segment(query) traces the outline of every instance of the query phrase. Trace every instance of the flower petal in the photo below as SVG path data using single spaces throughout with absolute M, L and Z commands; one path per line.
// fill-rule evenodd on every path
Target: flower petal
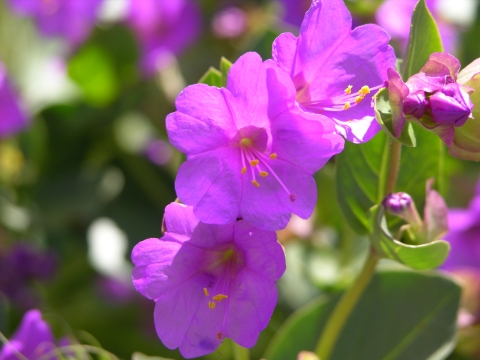
M 198 226 L 199 220 L 195 216 L 193 212 L 193 208 L 182 204 L 176 203 L 170 203 L 165 209 L 164 222 L 165 220 L 166 231 L 169 233 L 175 233 L 181 235 L 187 235 L 191 236 L 194 230 Z
M 183 203 L 194 206 L 194 213 L 200 220 L 206 223 L 212 223 L 225 224 L 233 222 L 239 215 L 239 210 L 241 194 L 241 166 L 239 147 L 224 147 L 189 158 L 179 169 L 175 185 L 178 196 Z
M 294 65 L 295 58 L 297 45 L 297 37 L 291 33 L 282 33 L 277 37 L 273 43 L 272 48 L 272 58 L 277 64 L 280 68 L 292 77 L 293 77 Z
M 201 84 L 197 84 L 186 87 L 179 95 L 175 103 L 177 111 L 167 116 L 166 123 L 166 127 L 171 144 L 179 150 L 188 156 L 205 152 L 219 147 L 226 146 L 230 143 L 230 139 L 236 134 L 236 129 L 235 122 L 221 89 Z

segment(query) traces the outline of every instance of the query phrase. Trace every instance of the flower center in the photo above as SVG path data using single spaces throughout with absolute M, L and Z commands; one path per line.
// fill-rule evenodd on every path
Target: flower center
M 365 85 L 361 89 L 356 92 L 352 92 L 353 87 L 350 85 L 345 89 L 343 94 L 341 95 L 330 98 L 305 102 L 301 102 L 302 106 L 309 110 L 317 112 L 330 111 L 344 111 L 356 106 L 363 101 L 365 97 L 373 91 L 378 90 L 386 85 L 383 82 L 382 84 L 371 88 Z
M 241 172 L 243 176 L 248 172 L 247 166 L 249 166 L 252 179 L 251 182 L 256 188 L 260 187 L 260 183 L 257 179 L 257 175 L 264 178 L 268 177 L 271 174 L 278 182 L 287 194 L 291 202 L 295 201 L 296 197 L 287 187 L 272 168 L 269 163 L 277 159 L 277 153 L 272 153 L 268 155 L 258 150 L 252 145 L 253 143 L 251 139 L 247 138 L 243 138 L 239 141 L 242 164 Z

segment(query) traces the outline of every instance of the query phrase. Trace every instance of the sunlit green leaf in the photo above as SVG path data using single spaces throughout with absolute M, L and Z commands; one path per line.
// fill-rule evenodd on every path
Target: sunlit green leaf
M 460 297 L 460 287 L 451 280 L 436 274 L 429 274 L 406 271 L 385 271 L 376 274 L 347 321 L 336 346 L 331 355 L 330 360 L 371 360 L 375 359 L 394 360 L 405 360 L 422 359 L 437 360 L 444 359 L 453 348 L 456 330 L 455 326 Z M 279 330 L 267 349 L 264 358 L 271 360 L 289 360 L 296 359 L 297 354 L 301 351 L 314 349 L 320 333 L 338 297 L 321 297 L 293 314 Z
M 203 75 L 199 81 L 199 83 L 201 83 L 206 84 L 211 86 L 222 87 L 224 82 L 223 79 L 222 72 L 213 67 L 210 67 L 207 72 Z
M 220 70 L 222 74 L 222 79 L 223 85 L 221 86 L 225 87 L 227 85 L 228 73 L 232 65 L 232 64 L 229 60 L 224 57 L 222 57 L 220 63 Z

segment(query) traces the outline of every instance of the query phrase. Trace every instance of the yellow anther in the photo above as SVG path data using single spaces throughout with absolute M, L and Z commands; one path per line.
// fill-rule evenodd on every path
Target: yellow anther
M 357 104 L 361 102 L 364 98 L 364 96 L 357 96 L 355 99 L 355 103 Z
M 344 105 L 343 109 L 346 110 L 348 110 L 349 109 L 351 105 L 350 106 L 350 102 L 346 102 Z
M 244 138 L 240 141 L 240 145 L 245 146 L 253 145 L 252 144 L 252 140 L 248 138 Z
M 242 167 L 241 172 L 243 174 L 245 174 L 247 170 L 247 168 L 246 167 Z
M 260 161 L 257 159 L 252 160 L 250 162 L 251 166 L 255 166 L 259 164 Z
M 252 180 L 252 184 L 256 187 L 260 187 L 260 185 L 256 180 Z
M 260 171 L 260 176 L 263 177 L 267 177 L 268 175 L 268 173 L 264 171 Z
M 203 291 L 205 296 L 209 296 L 209 293 L 207 288 L 203 288 Z
M 277 154 L 276 153 L 272 153 L 270 156 L 271 159 L 273 160 L 277 158 Z
M 370 93 L 370 88 L 366 85 L 362 87 L 358 92 L 358 94 L 364 97 L 366 95 Z
M 352 120 L 350 119 L 346 121 L 349 123 L 352 123 Z
M 217 301 L 218 302 L 219 302 L 227 298 L 228 298 L 228 296 L 223 294 L 220 294 L 213 296 L 213 300 Z
M 210 309 L 214 309 L 216 307 L 216 303 L 213 301 L 208 301 L 208 306 Z
M 351 94 L 352 86 L 353 85 L 350 85 L 343 91 L 347 94 Z

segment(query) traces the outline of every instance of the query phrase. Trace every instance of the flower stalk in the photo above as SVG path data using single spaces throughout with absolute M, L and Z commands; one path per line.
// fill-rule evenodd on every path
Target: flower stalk
M 234 342 L 233 341 L 234 359 L 237 360 L 250 360 L 249 348 L 242 347 L 242 346 Z

